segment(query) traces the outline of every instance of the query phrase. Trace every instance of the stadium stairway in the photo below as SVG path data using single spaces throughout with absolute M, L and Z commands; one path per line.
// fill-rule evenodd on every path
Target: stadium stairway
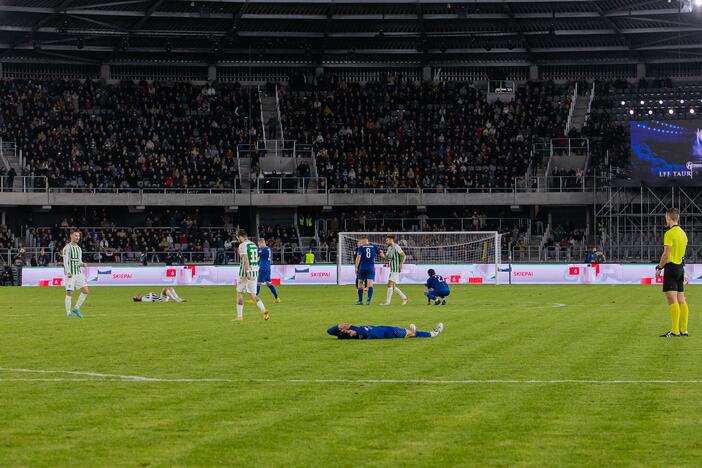
M 578 96 L 575 105 L 571 119 L 571 127 L 579 131 L 580 131 L 585 124 L 587 116 L 588 106 L 589 102 L 587 96 Z

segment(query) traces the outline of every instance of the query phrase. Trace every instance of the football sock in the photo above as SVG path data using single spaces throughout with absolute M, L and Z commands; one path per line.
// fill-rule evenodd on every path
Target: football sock
M 237 318 L 242 319 L 243 317 L 243 313 L 244 305 L 242 304 L 238 304 L 236 305 L 237 313 Z
M 256 292 L 257 296 L 260 292 L 260 286 L 261 288 L 260 284 L 257 284 L 257 288 Z
M 386 294 L 386 303 L 389 304 L 391 303 L 392 296 L 393 290 L 392 288 L 388 288 Z
M 259 298 L 256 303 L 257 306 L 262 312 L 265 311 L 265 307 L 263 303 Z
M 669 309 L 671 318 L 671 332 L 674 334 L 679 334 L 680 330 L 679 328 L 680 310 L 679 304 L 675 303 L 669 305 Z
M 373 288 L 372 286 L 368 288 L 368 290 L 367 301 L 370 302 L 372 298 L 373 294 Z
M 402 300 L 408 299 L 407 298 L 407 297 L 398 287 L 394 287 L 393 290 L 395 293 L 399 295 Z
M 275 299 L 279 298 L 278 297 L 278 294 L 276 289 L 274 285 L 271 283 L 269 283 L 268 286 L 269 289 L 272 293 Z
M 432 332 L 418 331 L 417 331 L 415 335 L 416 338 L 429 338 L 433 337 Z
M 69 312 L 70 314 L 72 300 L 71 296 L 65 296 L 65 305 L 67 315 Z
M 688 330 L 688 319 L 689 311 L 688 304 L 686 303 L 681 303 L 679 304 L 680 312 L 680 331 L 683 332 L 687 332 Z
M 87 294 L 81 293 L 75 305 L 76 308 L 80 308 L 81 306 L 87 298 Z
M 361 302 L 363 301 L 363 288 L 358 288 L 358 301 Z

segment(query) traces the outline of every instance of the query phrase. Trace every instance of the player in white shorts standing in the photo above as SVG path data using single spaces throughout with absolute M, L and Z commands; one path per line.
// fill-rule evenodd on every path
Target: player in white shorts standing
M 82 250 L 78 243 L 82 234 L 77 230 L 73 230 L 70 235 L 70 241 L 64 248 L 62 252 L 65 276 L 64 281 L 66 291 L 65 304 L 66 316 L 70 319 L 74 313 L 78 318 L 82 318 L 80 308 L 85 301 L 88 295 L 88 290 L 86 278 L 81 268 L 88 266 L 82 260 Z M 81 293 L 76 302 L 75 307 L 71 308 L 73 290 L 79 289 Z
M 239 321 L 243 320 L 244 299 L 244 293 L 249 293 L 252 300 L 263 314 L 263 320 L 269 320 L 269 314 L 262 301 L 256 295 L 257 287 L 259 263 L 258 246 L 247 238 L 247 233 L 240 229 L 236 235 L 240 243 L 238 250 L 240 261 L 240 267 L 239 276 L 236 287 L 237 295 L 237 316 L 235 320 Z
M 391 234 L 388 234 L 385 240 L 387 248 L 387 252 L 384 256 L 388 260 L 390 267 L 390 273 L 387 287 L 386 298 L 386 302 L 379 305 L 390 305 L 393 292 L 399 295 L 402 300 L 403 305 L 407 304 L 408 298 L 397 286 L 400 281 L 400 275 L 406 258 L 406 254 L 402 250 L 400 246 L 395 242 L 395 236 Z

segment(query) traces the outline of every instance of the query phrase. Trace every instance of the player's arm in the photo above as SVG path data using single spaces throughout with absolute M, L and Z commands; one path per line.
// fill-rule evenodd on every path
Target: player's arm
M 358 272 L 359 264 L 361 257 L 358 253 L 356 255 L 354 265 L 355 263 L 355 270 L 357 274 Z
M 401 252 L 400 255 L 400 260 L 399 269 L 402 270 L 406 259 L 406 254 L 403 252 Z
M 244 268 L 245 271 L 250 271 L 251 269 L 251 267 L 248 260 L 248 256 L 245 251 L 243 255 L 240 252 L 240 260 L 241 264 Z
M 388 258 L 386 254 L 386 253 L 381 250 L 380 249 L 379 254 L 381 258 L 382 259 L 387 260 Z
M 664 245 L 664 249 L 659 262 L 657 266 L 656 267 L 656 278 L 660 277 L 660 273 L 661 271 L 668 262 L 669 259 L 672 246 L 668 245 Z
M 67 252 L 68 249 L 65 247 L 62 252 L 63 256 L 64 272 L 68 278 L 72 277 L 69 266 L 70 264 L 70 259 Z

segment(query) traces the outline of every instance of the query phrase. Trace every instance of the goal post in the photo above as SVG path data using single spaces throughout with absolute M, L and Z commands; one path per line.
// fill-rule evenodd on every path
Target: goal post
M 406 255 L 405 266 L 401 275 L 401 282 L 421 284 L 426 280 L 426 272 L 430 267 L 453 283 L 476 283 L 499 284 L 499 276 L 501 261 L 501 235 L 496 231 L 418 232 L 339 232 L 337 250 L 337 284 L 355 284 L 354 264 L 356 251 L 360 240 L 365 237 L 384 252 L 388 249 L 385 244 L 386 235 L 395 235 L 395 241 L 402 249 Z M 376 283 L 386 283 L 389 271 L 380 257 L 376 257 Z

